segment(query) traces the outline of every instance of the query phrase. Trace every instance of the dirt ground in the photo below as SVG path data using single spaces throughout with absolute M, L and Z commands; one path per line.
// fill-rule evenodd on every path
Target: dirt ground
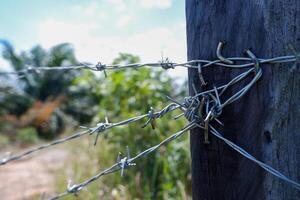
M 43 193 L 48 194 L 53 194 L 54 190 L 54 177 L 53 175 L 54 171 L 62 167 L 67 159 L 68 153 L 67 151 L 61 148 L 51 148 L 41 152 L 35 154 L 26 159 L 19 161 L 13 161 L 3 166 L 0 166 L 0 200 L 28 200 L 34 197 L 42 196 Z

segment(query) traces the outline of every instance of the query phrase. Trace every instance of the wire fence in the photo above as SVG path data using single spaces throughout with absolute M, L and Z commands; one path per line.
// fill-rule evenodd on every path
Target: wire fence
M 181 110 L 181 114 L 175 117 L 175 120 L 183 116 L 187 119 L 188 123 L 182 130 L 171 135 L 156 145 L 145 150 L 133 157 L 130 156 L 129 150 L 127 147 L 127 154 L 124 158 L 119 155 L 116 163 L 87 180 L 79 184 L 69 185 L 65 191 L 49 199 L 58 199 L 70 194 L 76 194 L 93 182 L 104 176 L 121 170 L 121 175 L 123 176 L 124 170 L 134 165 L 139 158 L 147 156 L 162 146 L 166 145 L 170 142 L 175 140 L 181 136 L 186 132 L 196 127 L 199 127 L 204 130 L 204 142 L 209 144 L 208 137 L 209 133 L 217 137 L 243 156 L 252 161 L 266 171 L 280 179 L 290 184 L 298 190 L 300 190 L 300 184 L 263 162 L 257 159 L 241 147 L 222 136 L 220 132 L 211 125 L 212 120 L 223 126 L 225 125 L 218 119 L 222 112 L 223 108 L 235 102 L 244 96 L 261 77 L 263 73 L 261 66 L 265 64 L 284 63 L 300 63 L 299 60 L 300 55 L 293 51 L 294 55 L 265 59 L 257 58 L 251 50 L 244 51 L 247 57 L 241 57 L 225 58 L 221 53 L 224 45 L 221 41 L 217 48 L 216 54 L 218 59 L 213 61 L 203 60 L 194 60 L 184 63 L 177 64 L 171 62 L 167 59 L 157 63 L 132 64 L 126 65 L 104 65 L 100 63 L 93 65 L 86 63 L 74 66 L 56 67 L 41 67 L 31 66 L 24 70 L 12 72 L 1 72 L 0 75 L 6 75 L 13 74 L 19 76 L 24 76 L 30 73 L 37 73 L 46 70 L 70 70 L 87 69 L 95 71 L 102 71 L 106 74 L 106 70 L 118 70 L 126 68 L 138 68 L 147 66 L 152 67 L 161 67 L 164 69 L 179 67 L 193 68 L 198 70 L 199 78 L 202 84 L 206 84 L 202 72 L 203 68 L 211 66 L 218 66 L 232 68 L 245 68 L 245 71 L 235 77 L 226 84 L 201 92 L 197 92 L 195 86 L 193 85 L 195 95 L 186 97 L 182 101 L 178 101 L 170 97 L 166 97 L 173 102 L 158 112 L 154 112 L 153 108 L 146 114 L 133 117 L 117 123 L 110 123 L 107 118 L 104 122 L 98 124 L 94 127 L 84 127 L 84 131 L 29 150 L 14 156 L 7 156 L 0 160 L 0 166 L 12 161 L 21 159 L 33 153 L 83 136 L 88 134 L 95 135 L 95 140 L 94 144 L 96 145 L 100 133 L 117 126 L 123 126 L 143 119 L 148 118 L 147 122 L 142 126 L 153 125 L 153 121 L 174 110 Z M 247 80 L 251 80 L 247 83 L 243 84 L 242 88 L 232 94 L 232 95 L 221 101 L 221 98 L 227 90 L 234 85 Z
M 140 158 L 144 157 L 150 154 L 162 146 L 165 145 L 181 136 L 187 131 L 195 127 L 195 123 L 190 123 L 184 128 L 178 132 L 170 136 L 158 144 L 143 151 L 135 156 L 131 158 L 130 153 L 128 147 L 127 148 L 127 156 L 122 158 L 120 153 L 117 158 L 117 162 L 108 168 L 104 170 L 87 180 L 79 184 L 71 185 L 69 185 L 66 191 L 62 193 L 50 198 L 52 200 L 58 199 L 65 196 L 69 194 L 76 193 L 78 192 L 91 183 L 95 181 L 101 177 L 111 173 L 116 172 L 121 170 L 121 176 L 123 176 L 124 172 L 124 170 L 131 166 L 135 166 L 137 164 L 133 162 L 136 161 Z
M 159 118 L 172 111 L 178 108 L 179 106 L 173 103 L 174 104 L 170 104 L 163 109 L 158 112 L 151 112 L 151 111 L 147 114 L 136 116 L 117 123 L 109 123 L 106 117 L 106 122 L 102 123 L 104 122 L 99 123 L 94 127 L 88 128 L 90 127 L 85 127 L 81 126 L 81 128 L 88 129 L 83 131 L 61 139 L 56 140 L 50 143 L 35 147 L 17 155 L 13 156 L 8 153 L 6 157 L 2 158 L 0 161 L 0 165 L 3 165 L 8 163 L 9 162 L 22 159 L 27 156 L 34 153 L 62 143 L 79 138 L 88 134 L 91 135 L 96 135 L 94 145 L 96 145 L 98 138 L 100 133 L 104 132 L 104 131 L 115 127 L 127 125 L 137 121 L 139 121 L 145 118 L 149 118 L 149 120 L 145 123 L 144 127 L 149 124 L 151 120 L 156 120 L 154 119 Z
M 221 54 L 224 44 L 225 43 L 220 42 L 217 48 L 216 53 L 218 59 L 212 61 L 208 60 L 192 60 L 187 62 L 181 63 L 176 63 L 172 62 L 167 58 L 162 60 L 158 62 L 148 63 L 119 64 L 104 64 L 100 62 L 96 64 L 81 62 L 76 65 L 62 66 L 41 66 L 29 65 L 27 64 L 23 66 L 24 69 L 16 71 L 0 71 L 0 75 L 4 76 L 7 75 L 16 75 L 21 78 L 29 74 L 39 74 L 44 71 L 54 71 L 77 70 L 86 69 L 94 71 L 103 71 L 106 77 L 107 75 L 106 71 L 115 70 L 122 70 L 128 68 L 132 68 L 137 69 L 143 67 L 161 68 L 166 70 L 169 69 L 173 69 L 177 67 L 182 67 L 187 68 L 198 69 L 199 73 L 201 73 L 201 69 L 206 68 L 212 66 L 216 66 L 232 68 L 246 68 L 257 67 L 259 65 L 267 64 L 284 63 L 296 62 L 300 63 L 300 53 L 297 53 L 291 45 L 290 48 L 294 55 L 282 56 L 271 58 L 257 58 L 250 50 L 246 50 L 244 54 L 248 57 L 234 57 L 226 58 Z

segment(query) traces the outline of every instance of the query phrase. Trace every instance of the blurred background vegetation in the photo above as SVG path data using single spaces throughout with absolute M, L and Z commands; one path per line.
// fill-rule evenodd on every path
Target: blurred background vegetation
M 166 95 L 181 98 L 185 95 L 186 88 L 172 80 L 166 72 L 159 69 L 151 69 L 146 67 L 137 70 L 133 69 L 109 72 L 106 79 L 103 74 L 97 74 L 88 70 L 52 71 L 29 74 L 21 78 L 9 76 L 0 78 L 0 150 L 7 145 L 16 145 L 27 147 L 68 135 L 73 133 L 79 125 L 91 126 L 104 121 L 106 115 L 111 122 L 117 122 L 141 114 L 147 113 L 151 106 L 158 111 L 168 104 Z M 176 141 L 137 162 L 137 166 L 131 168 L 125 171 L 125 177 L 121 177 L 119 173 L 109 175 L 90 185 L 87 189 L 77 195 L 79 199 L 189 199 L 191 194 L 190 177 L 190 161 L 188 135 Z M 82 182 L 115 162 L 119 151 L 125 153 L 125 147 L 129 146 L 132 155 L 134 155 L 156 144 L 173 133 L 180 130 L 186 123 L 184 119 L 174 120 L 176 112 L 156 121 L 158 126 L 154 130 L 150 127 L 142 128 L 143 123 L 140 122 L 119 128 L 111 129 L 101 134 L 97 146 L 93 146 L 94 136 L 87 136 L 64 145 L 70 156 L 64 167 L 55 172 L 56 191 L 61 192 L 65 190 L 69 178 L 74 183 Z M 48 51 L 39 46 L 33 47 L 30 51 L 16 53 L 12 45 L 6 41 L 0 41 L 4 47 L 3 56 L 10 63 L 14 70 L 21 70 L 27 65 L 36 66 L 61 66 L 73 64 L 78 64 L 71 45 L 67 44 L 56 45 Z M 111 62 L 115 64 L 119 63 L 126 64 L 140 61 L 139 56 L 122 53 Z M 65 199 L 73 199 L 72 196 Z

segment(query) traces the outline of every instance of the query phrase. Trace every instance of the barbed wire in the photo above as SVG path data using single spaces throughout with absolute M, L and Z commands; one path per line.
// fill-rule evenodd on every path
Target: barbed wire
M 125 65 L 107 65 L 100 63 L 94 65 L 86 63 L 79 63 L 81 65 L 60 67 L 36 67 L 30 66 L 23 70 L 14 72 L 1 72 L 0 75 L 12 74 L 23 76 L 29 73 L 38 73 L 43 70 L 62 70 L 85 69 L 96 71 L 104 71 L 106 76 L 106 70 L 118 70 L 128 68 L 139 68 L 147 66 L 152 67 L 160 67 L 167 69 L 178 67 L 183 67 L 197 69 L 202 86 L 206 84 L 204 77 L 202 75 L 202 69 L 211 66 L 218 66 L 232 68 L 245 68 L 246 70 L 235 77 L 226 84 L 201 92 L 197 92 L 196 88 L 193 84 L 194 96 L 185 97 L 181 103 L 170 97 L 167 98 L 173 102 L 159 112 L 154 112 L 152 107 L 148 114 L 141 115 L 116 123 L 109 123 L 107 118 L 104 123 L 100 123 L 96 126 L 91 128 L 83 127 L 87 130 L 53 142 L 37 147 L 15 156 L 10 156 L 1 160 L 0 165 L 6 164 L 7 162 L 20 159 L 32 153 L 82 136 L 88 134 L 96 134 L 94 145 L 96 145 L 99 134 L 107 129 L 128 124 L 143 119 L 147 117 L 148 119 L 143 127 L 151 124 L 152 128 L 155 128 L 154 120 L 161 117 L 167 113 L 176 109 L 180 109 L 182 113 L 174 118 L 177 119 L 183 115 L 189 122 L 182 130 L 170 136 L 158 144 L 143 151 L 131 159 L 129 149 L 127 149 L 127 156 L 122 158 L 120 154 L 115 164 L 82 183 L 73 185 L 69 185 L 66 191 L 49 199 L 57 199 L 70 194 L 76 194 L 91 183 L 103 176 L 120 170 L 123 177 L 124 170 L 131 166 L 135 165 L 134 161 L 140 158 L 148 155 L 163 145 L 165 145 L 181 136 L 182 134 L 191 129 L 197 127 L 204 129 L 204 143 L 209 144 L 209 133 L 210 133 L 223 141 L 237 152 L 255 163 L 271 174 L 288 183 L 300 191 L 300 184 L 292 180 L 270 166 L 260 161 L 236 144 L 222 136 L 211 124 L 213 120 L 222 126 L 225 125 L 218 119 L 224 107 L 237 101 L 244 96 L 261 77 L 263 72 L 261 67 L 265 64 L 299 62 L 300 55 L 293 51 L 294 55 L 290 56 L 283 56 L 267 59 L 257 58 L 251 50 L 246 50 L 244 54 L 248 57 L 237 57 L 227 58 L 222 55 L 222 51 L 224 43 L 220 42 L 217 48 L 216 53 L 218 59 L 213 61 L 205 60 L 193 60 L 188 62 L 176 64 L 171 62 L 167 59 L 156 63 L 146 63 L 142 64 L 138 63 Z M 248 77 L 252 78 L 241 88 L 226 99 L 222 98 L 227 90 L 232 86 L 242 81 L 249 80 Z
M 260 161 L 253 156 L 245 150 L 239 146 L 227 139 L 223 137 L 221 133 L 216 130 L 213 126 L 210 126 L 211 130 L 210 132 L 218 138 L 225 142 L 228 145 L 233 149 L 242 155 L 255 163 L 261 167 L 268 172 L 277 177 L 287 182 L 297 189 L 298 190 L 300 190 L 300 183 L 298 183 L 295 181 L 294 181 L 287 177 L 277 170 L 266 164 Z
M 143 127 L 144 127 L 150 123 L 154 120 L 154 119 L 159 118 L 167 113 L 176 109 L 179 108 L 183 107 L 182 105 L 178 106 L 178 102 L 175 103 L 177 104 L 170 104 L 160 111 L 155 113 L 152 107 L 150 110 L 148 114 L 133 117 L 123 121 L 116 123 L 109 123 L 107 119 L 105 123 L 100 123 L 95 127 L 92 128 L 84 127 L 81 128 L 89 129 L 72 135 L 65 138 L 59 139 L 47 144 L 42 145 L 28 150 L 24 152 L 14 156 L 12 156 L 9 154 L 5 157 L 0 160 L 0 165 L 3 165 L 8 163 L 9 162 L 16 160 L 22 159 L 22 158 L 38 151 L 40 151 L 56 145 L 61 144 L 66 142 L 83 136 L 89 134 L 96 134 L 96 138 L 94 144 L 96 144 L 100 133 L 103 132 L 108 129 L 118 126 L 126 125 L 127 124 L 143 119 L 147 117 L 149 118 L 148 120 Z M 244 73 L 243 73 L 235 78 L 227 84 L 223 86 L 216 88 L 218 89 L 222 89 L 221 93 L 220 94 L 224 93 L 225 91 L 229 86 L 234 84 L 246 77 L 249 73 L 253 71 L 253 69 L 251 69 Z M 214 90 L 210 90 L 197 94 L 194 98 L 198 97 L 200 95 L 204 95 L 209 93 L 210 92 L 214 92 Z
M 254 162 L 273 175 L 293 185 L 296 189 L 300 190 L 300 184 L 290 179 L 270 166 L 258 160 L 246 151 L 221 135 L 213 126 L 209 125 L 209 122 L 214 119 L 219 123 L 223 125 L 217 118 L 221 114 L 224 107 L 236 101 L 246 94 L 254 83 L 262 76 L 262 69 L 258 66 L 245 72 L 244 72 L 234 78 L 229 82 L 226 85 L 203 92 L 198 93 L 195 91 L 195 96 L 185 97 L 182 104 L 168 96 L 168 99 L 178 105 L 183 112 L 180 116 L 185 116 L 190 123 L 180 131 L 172 135 L 160 143 L 142 152 L 133 158 L 129 158 L 131 154 L 127 153 L 127 157 L 121 158 L 123 159 L 118 158 L 115 164 L 94 176 L 82 183 L 73 185 L 69 185 L 66 191 L 50 198 L 52 200 L 58 199 L 70 194 L 76 194 L 91 183 L 97 180 L 101 177 L 108 174 L 121 170 L 121 174 L 123 177 L 123 171 L 128 167 L 134 165 L 133 161 L 154 151 L 163 145 L 178 138 L 180 136 L 186 131 L 191 129 L 197 126 L 205 130 L 205 134 L 208 134 L 208 128 L 210 128 L 210 133 L 223 140 L 227 144 L 242 155 Z M 255 75 L 249 83 L 222 103 L 220 98 L 230 86 L 246 78 L 252 71 Z M 208 136 L 204 137 L 207 141 Z M 217 91 L 221 89 L 221 93 Z M 203 98 L 200 102 L 199 98 Z M 150 123 L 149 119 L 146 123 Z M 210 142 L 206 141 L 204 142 L 208 143 Z
M 61 144 L 74 139 L 79 138 L 85 135 L 89 134 L 91 135 L 96 134 L 94 145 L 96 145 L 98 138 L 99 134 L 109 129 L 120 126 L 127 125 L 134 122 L 141 120 L 145 118 L 149 118 L 150 120 L 154 120 L 160 118 L 166 114 L 170 112 L 179 108 L 180 106 L 177 105 L 173 103 L 167 106 L 161 110 L 157 112 L 152 111 L 147 114 L 139 115 L 119 122 L 113 123 L 109 123 L 107 119 L 106 118 L 106 122 L 102 123 L 102 122 L 97 124 L 96 126 L 91 128 L 87 127 L 81 127 L 87 130 L 80 132 L 64 138 L 56 140 L 50 143 L 35 147 L 24 152 L 16 155 L 12 157 L 9 153 L 5 158 L 0 159 L 0 166 L 12 161 L 19 160 L 31 154 L 48 148 L 56 145 Z M 144 127 L 145 127 L 150 123 L 149 119 L 143 126 Z
M 251 88 L 259 79 L 262 75 L 262 70 L 260 66 L 260 62 L 253 53 L 249 49 L 245 52 L 253 59 L 254 67 L 246 71 L 235 77 L 229 82 L 225 85 L 203 92 L 197 93 L 194 84 L 193 87 L 195 96 L 185 98 L 183 103 L 179 103 L 175 100 L 171 98 L 168 98 L 172 101 L 185 108 L 184 115 L 189 121 L 194 122 L 194 124 L 200 128 L 204 129 L 204 143 L 208 144 L 208 132 L 213 134 L 235 150 L 242 155 L 255 163 L 271 174 L 285 181 L 290 184 L 298 190 L 300 190 L 300 183 L 292 180 L 270 166 L 260 161 L 253 156 L 242 148 L 229 140 L 223 137 L 213 126 L 209 124 L 211 120 L 216 120 L 219 124 L 223 125 L 224 124 L 217 119 L 221 114 L 224 107 L 238 100 L 246 94 Z M 222 103 L 220 98 L 229 87 L 238 82 L 244 79 L 252 73 L 254 73 L 254 76 L 250 82 L 244 86 L 241 89 L 225 100 L 222 101 L 225 103 Z M 221 90 L 220 94 L 218 90 Z
M 96 134 L 94 145 L 97 143 L 98 137 L 100 133 L 106 130 L 117 126 L 121 126 L 143 119 L 147 117 L 149 118 L 143 127 L 144 127 L 150 123 L 153 127 L 152 121 L 157 118 L 159 118 L 169 112 L 174 110 L 178 108 L 183 108 L 184 106 L 175 101 L 174 103 L 167 106 L 159 112 L 154 113 L 153 108 L 151 108 L 148 114 L 133 117 L 118 123 L 111 124 L 107 119 L 105 123 L 100 123 L 95 127 L 91 128 L 85 127 L 81 127 L 89 130 L 87 130 L 74 134 L 65 138 L 60 139 L 47 144 L 42 145 L 28 150 L 24 152 L 14 156 L 8 155 L 0 160 L 0 166 L 5 164 L 11 161 L 22 159 L 24 157 L 41 150 L 78 138 L 88 134 Z M 232 85 L 242 80 L 252 72 L 255 70 L 250 68 L 249 70 L 241 74 L 234 78 L 227 84 L 216 88 L 218 90 L 222 89 L 219 95 L 221 95 Z M 261 72 L 256 74 L 256 78 L 246 87 L 241 91 L 242 94 L 249 90 L 254 83 L 261 75 Z M 209 90 L 196 94 L 197 92 L 195 91 L 194 99 L 202 95 L 206 95 L 215 92 L 215 90 Z M 229 99 L 223 107 L 228 104 L 232 102 L 233 99 Z M 238 98 L 239 98 L 243 95 L 239 95 Z M 234 95 L 232 98 L 236 98 Z M 171 100 L 173 99 L 168 98 Z
M 206 68 L 210 66 L 218 66 L 230 68 L 249 68 L 255 66 L 259 63 L 259 65 L 268 64 L 280 63 L 299 62 L 300 53 L 297 54 L 295 50 L 292 47 L 291 49 L 294 55 L 282 56 L 271 58 L 259 58 L 253 57 L 254 55 L 250 50 L 246 50 L 244 54 L 248 57 L 233 57 L 225 58 L 221 53 L 224 46 L 224 42 L 220 42 L 216 51 L 218 59 L 213 61 L 207 60 L 192 60 L 187 62 L 181 63 L 176 63 L 172 62 L 167 58 L 162 60 L 158 62 L 148 63 L 119 64 L 103 64 L 99 61 L 97 64 L 85 63 L 83 62 L 76 65 L 62 66 L 44 66 L 24 65 L 24 69 L 16 71 L 12 71 L 8 72 L 0 71 L 0 75 L 16 75 L 21 78 L 29 74 L 38 74 L 43 71 L 56 71 L 75 70 L 86 69 L 94 71 L 103 71 L 106 77 L 107 75 L 106 70 L 120 70 L 128 68 L 132 68 L 136 69 L 144 67 L 150 67 L 168 69 L 173 69 L 177 67 L 182 67 L 196 69 L 200 70 L 199 72 L 201 75 L 201 69 Z
M 75 194 L 77 193 L 87 186 L 101 177 L 114 172 L 122 170 L 121 171 L 121 176 L 123 176 L 123 174 L 124 170 L 131 166 L 137 165 L 134 162 L 138 160 L 139 158 L 144 157 L 150 154 L 155 151 L 162 146 L 165 145 L 181 136 L 187 131 L 195 127 L 195 123 L 189 123 L 189 124 L 185 126 L 182 130 L 173 134 L 158 144 L 143 151 L 133 157 L 130 156 L 130 152 L 127 146 L 127 156 L 126 156 L 122 158 L 120 156 L 120 152 L 117 158 L 117 162 L 108 168 L 104 170 L 87 180 L 79 184 L 69 185 L 66 191 L 50 198 L 48 199 L 51 200 L 55 200 L 61 198 L 70 194 Z
M 94 182 L 103 176 L 116 172 L 121 170 L 121 176 L 123 176 L 124 170 L 131 166 L 135 166 L 134 160 L 135 161 L 142 157 L 146 156 L 159 148 L 164 145 L 165 145 L 181 136 L 187 131 L 192 129 L 197 126 L 201 128 L 204 127 L 191 121 L 188 125 L 178 132 L 173 134 L 158 144 L 143 151 L 131 159 L 128 147 L 127 148 L 127 156 L 122 158 L 120 156 L 121 154 L 119 153 L 116 163 L 102 171 L 85 181 L 79 184 L 75 184 L 73 185 L 69 184 L 66 191 L 55 196 L 49 198 L 49 200 L 56 200 L 71 194 L 76 194 L 86 187 L 90 184 Z M 254 162 L 261 167 L 273 175 L 293 185 L 296 189 L 300 190 L 300 184 L 292 180 L 281 173 L 277 170 L 266 164 L 258 160 L 244 149 L 227 139 L 223 137 L 221 133 L 220 133 L 212 126 L 210 126 L 211 130 L 210 132 L 245 157 Z
M 215 97 L 210 92 L 209 97 L 212 99 L 207 101 L 208 102 L 207 107 L 209 107 L 209 103 L 214 103 L 208 109 L 204 110 L 202 105 L 200 104 L 204 101 L 200 101 L 192 97 L 185 98 L 185 102 L 182 104 L 177 104 L 186 108 L 184 115 L 189 121 L 194 122 L 194 125 L 204 130 L 204 134 L 208 134 L 208 131 L 218 138 L 223 141 L 232 148 L 246 158 L 252 161 L 259 166 L 268 172 L 282 180 L 287 182 L 300 191 L 300 183 L 297 182 L 289 178 L 277 170 L 263 162 L 257 159 L 241 147 L 229 140 L 222 136 L 222 134 L 215 129 L 212 125 L 209 125 L 209 121 L 216 120 L 219 124 L 224 125 L 220 121 L 215 119 L 221 115 L 223 107 L 228 104 L 238 100 L 241 97 L 249 90 L 249 86 L 259 79 L 261 75 L 257 74 L 250 83 L 233 95 L 227 100 L 222 104 L 220 100 L 220 97 L 215 87 Z M 204 143 L 209 144 L 208 137 L 207 135 L 203 138 L 205 139 Z M 206 99 L 208 97 L 200 93 L 195 96 L 201 96 Z M 176 103 L 175 99 L 172 101 Z

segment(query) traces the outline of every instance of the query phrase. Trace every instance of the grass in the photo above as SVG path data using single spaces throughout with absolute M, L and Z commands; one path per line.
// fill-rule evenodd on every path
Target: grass
M 189 164 L 190 160 L 189 153 L 189 145 L 188 134 L 164 147 L 160 148 L 159 151 L 141 159 L 136 166 L 125 170 L 125 177 L 121 177 L 119 172 L 102 177 L 77 194 L 77 199 L 87 200 L 98 199 L 108 200 L 147 199 L 185 199 L 183 200 L 191 199 L 190 173 Z M 88 136 L 66 144 L 70 152 L 70 158 L 65 164 L 63 168 L 58 170 L 55 174 L 56 184 L 56 193 L 65 191 L 69 180 L 73 184 L 83 182 L 116 162 L 118 151 L 122 151 L 125 149 L 120 149 L 119 144 L 117 145 L 108 137 L 100 136 L 97 145 L 93 147 L 94 136 Z M 68 200 L 75 199 L 71 194 L 63 199 Z M 160 141 L 168 136 L 157 134 Z M 122 138 L 126 141 L 126 135 Z M 133 151 L 133 155 L 139 151 Z M 146 130 L 146 131 L 149 136 L 149 130 Z M 167 126 L 163 128 L 169 129 Z

